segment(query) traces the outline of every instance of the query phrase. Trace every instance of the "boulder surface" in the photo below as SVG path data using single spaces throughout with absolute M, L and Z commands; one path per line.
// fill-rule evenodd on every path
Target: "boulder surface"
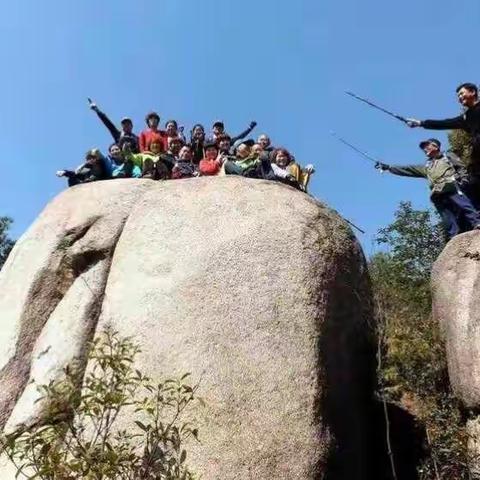
M 86 357 L 88 342 L 108 324 L 123 335 L 132 335 L 142 348 L 136 367 L 156 379 L 190 372 L 193 380 L 201 379 L 200 392 L 207 406 L 194 413 L 200 425 L 201 443 L 190 446 L 188 462 L 204 479 L 316 479 L 328 472 L 328 479 L 368 479 L 369 408 L 373 377 L 371 294 L 363 254 L 349 227 L 335 212 L 304 194 L 277 183 L 229 177 L 160 182 L 133 180 L 108 181 L 74 187 L 58 196 L 16 245 L 0 276 L 0 429 L 9 432 L 41 422 L 46 406 L 39 398 L 38 387 L 61 377 L 63 368 L 75 359 Z M 9 465 L 0 468 L 1 480 L 14 480 Z

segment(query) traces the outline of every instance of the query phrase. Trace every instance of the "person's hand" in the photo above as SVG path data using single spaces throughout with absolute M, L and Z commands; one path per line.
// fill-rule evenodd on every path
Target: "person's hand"
M 125 142 L 122 147 L 122 151 L 125 153 L 131 153 L 131 146 L 129 142 Z
M 86 99 L 88 100 L 89 104 L 89 108 L 95 111 L 99 110 L 98 109 L 97 104 L 93 102 L 91 98 Z
M 422 123 L 421 121 L 414 118 L 407 118 L 406 121 L 407 121 L 407 125 L 411 128 L 421 127 Z
M 56 176 L 58 177 L 62 177 L 65 176 L 65 172 L 66 174 L 65 170 L 60 170 L 56 172 Z
M 304 169 L 306 173 L 312 174 L 315 173 L 315 170 L 313 165 L 311 164 L 307 164 L 309 165 L 306 165 Z
M 377 169 L 381 171 L 381 172 L 390 170 L 389 169 L 389 165 L 385 164 L 381 162 L 376 162 L 375 167 Z
M 257 126 L 257 122 L 255 121 L 251 121 L 250 124 L 250 128 L 252 129 L 256 127 Z
M 182 133 L 184 132 L 184 128 L 186 128 L 182 125 L 180 125 L 178 129 L 178 131 Z

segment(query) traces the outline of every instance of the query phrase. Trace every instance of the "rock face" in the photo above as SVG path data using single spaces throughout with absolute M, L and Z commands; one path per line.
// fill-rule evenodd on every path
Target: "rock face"
M 372 384 L 372 321 L 370 291 L 362 252 L 347 225 L 331 210 L 298 191 L 271 182 L 225 177 L 163 182 L 131 180 L 108 181 L 75 187 L 58 196 L 17 244 L 0 275 L 0 427 L 9 432 L 41 421 L 45 403 L 38 400 L 37 387 L 61 376 L 62 368 L 75 358 L 85 358 L 87 342 L 106 325 L 111 325 L 123 335 L 133 335 L 142 348 L 137 367 L 154 378 L 191 372 L 193 380 L 202 377 L 200 394 L 208 407 L 198 412 L 202 443 L 191 447 L 189 464 L 206 479 L 318 479 L 328 471 L 328 479 L 372 479 L 368 472 L 369 406 Z M 14 480 L 7 465 L 0 472 L 2 480 Z
M 480 283 L 480 235 L 476 232 L 470 232 L 461 235 L 450 241 L 434 265 L 432 275 L 433 313 L 440 325 L 445 339 L 450 380 L 454 393 L 473 414 L 469 416 L 466 426 L 469 437 L 469 448 L 472 460 L 470 467 L 472 478 L 480 479 L 480 416 L 475 416 L 480 406 L 480 298 L 478 294 Z

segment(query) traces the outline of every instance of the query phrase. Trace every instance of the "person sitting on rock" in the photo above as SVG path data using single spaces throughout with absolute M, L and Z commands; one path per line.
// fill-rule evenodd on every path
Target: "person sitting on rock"
M 101 153 L 100 150 L 95 148 L 87 151 L 85 158 L 85 162 L 78 167 L 75 171 L 69 170 L 60 170 L 55 173 L 59 177 L 67 177 L 69 187 L 79 184 L 108 179 L 110 176 L 108 171 L 107 171 L 105 159 Z
M 227 156 L 231 154 L 230 152 L 231 150 L 232 143 L 231 139 L 228 135 L 224 134 L 218 137 L 216 142 L 218 149 L 220 153 Z
M 207 139 L 207 141 L 212 142 L 217 142 L 220 136 L 225 135 L 229 136 L 225 131 L 224 121 L 217 120 L 212 126 L 212 131 L 210 135 Z M 247 137 L 256 126 L 258 124 L 254 121 L 252 121 L 247 129 L 236 136 L 231 138 L 231 143 L 232 145 L 236 142 Z
M 275 148 L 271 145 L 271 141 L 268 135 L 264 134 L 262 134 L 258 137 L 257 141 L 257 145 L 258 143 L 262 148 L 262 150 L 268 152 L 272 152 Z
M 166 144 L 167 138 L 167 134 L 163 131 L 159 130 L 158 128 L 160 121 L 159 115 L 155 112 L 151 112 L 146 115 L 145 121 L 146 119 L 147 128 L 143 131 L 141 133 L 139 137 L 139 144 L 140 152 L 144 152 L 151 151 L 151 145 L 154 141 L 161 145 L 161 151 L 165 151 L 167 146 Z
M 480 214 L 459 187 L 455 169 L 447 155 L 441 151 L 441 142 L 437 139 L 431 138 L 418 144 L 424 152 L 427 158 L 425 165 L 392 166 L 379 162 L 375 165 L 377 169 L 401 176 L 427 178 L 430 184 L 431 200 L 441 217 L 448 240 L 460 233 L 460 228 L 458 216 L 462 217 L 463 223 L 467 225 L 468 229 L 480 229 Z
M 117 144 L 113 144 L 109 150 L 109 159 L 112 163 L 111 164 L 111 178 L 140 178 L 142 174 L 141 170 L 131 159 L 127 159 L 126 156 L 125 151 L 128 151 L 127 147 L 123 152 Z
M 265 152 L 259 154 L 251 151 L 254 144 L 253 140 L 237 141 L 234 149 L 235 157 L 227 158 L 224 164 L 224 170 L 227 175 L 241 175 L 246 177 L 253 178 L 272 180 L 276 178 L 272 170 L 269 154 Z
M 177 179 L 190 178 L 199 175 L 193 162 L 193 155 L 191 147 L 188 145 L 184 145 L 179 152 L 179 156 L 173 167 L 171 175 L 171 179 Z
M 167 138 L 167 145 L 168 143 L 168 139 L 173 138 L 180 138 L 184 144 L 186 140 L 183 133 L 184 131 L 184 127 L 182 126 L 178 127 L 178 124 L 176 120 L 168 120 L 165 124 L 165 131 Z
M 178 159 L 179 153 L 181 149 L 185 144 L 183 140 L 179 137 L 168 137 L 168 148 L 167 152 L 160 154 L 160 158 L 167 168 L 170 176 L 172 170 L 174 165 Z
M 133 121 L 128 117 L 123 117 L 120 122 L 122 130 L 119 130 L 105 113 L 101 111 L 95 103 L 90 99 L 88 99 L 90 108 L 94 111 L 102 122 L 110 132 L 116 144 L 122 149 L 124 144 L 129 142 L 131 151 L 135 153 L 139 153 L 139 139 L 133 132 Z
M 310 164 L 303 169 L 295 161 L 293 157 L 287 149 L 283 148 L 276 148 L 271 155 L 273 171 L 278 180 L 300 189 L 306 192 L 311 175 L 314 173 L 314 167 Z
M 127 160 L 130 160 L 135 165 L 141 169 L 141 178 L 156 180 L 165 180 L 170 178 L 171 167 L 166 163 L 162 157 L 163 149 L 163 144 L 158 139 L 154 139 L 150 144 L 150 151 L 146 151 L 141 153 L 136 154 L 126 151 L 125 153 Z
M 205 176 L 214 176 L 219 174 L 223 164 L 225 156 L 219 152 L 216 142 L 210 142 L 205 144 L 205 157 L 200 161 L 199 165 L 199 169 L 200 175 Z
M 190 135 L 190 145 L 193 157 L 192 156 L 193 163 L 198 164 L 203 158 L 204 154 L 205 132 L 204 126 L 200 124 L 196 124 L 192 129 Z

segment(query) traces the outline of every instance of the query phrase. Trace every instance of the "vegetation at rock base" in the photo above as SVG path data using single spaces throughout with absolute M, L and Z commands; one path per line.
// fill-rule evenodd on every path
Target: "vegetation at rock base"
M 424 446 L 426 454 L 423 464 L 419 466 L 418 478 L 422 480 L 454 479 L 459 480 L 469 478 L 467 468 L 467 440 L 459 406 L 450 389 L 444 348 L 438 327 L 431 314 L 430 279 L 431 267 L 444 245 L 442 230 L 436 215 L 429 211 L 415 210 L 409 202 L 401 202 L 393 223 L 379 232 L 376 241 L 386 247 L 386 251 L 373 254 L 369 263 L 380 325 L 379 330 L 382 347 L 382 368 L 380 374 L 380 395 L 411 413 L 426 433 Z
M 19 478 L 47 480 L 194 480 L 194 476 L 186 464 L 187 453 L 183 445 L 188 438 L 198 439 L 198 430 L 191 424 L 183 420 L 185 412 L 192 403 L 200 401 L 196 395 L 198 385 L 192 387 L 187 382 L 188 374 L 177 380 L 170 379 L 157 384 L 134 368 L 134 360 L 139 351 L 138 346 L 130 339 L 120 337 L 116 332 L 107 329 L 101 337 L 93 342 L 90 349 L 88 369 L 83 380 L 79 377 L 80 367 L 71 365 L 65 369 L 64 379 L 41 388 L 48 410 L 43 422 L 19 434 L 2 439 L 4 453 L 14 462 Z M 83 389 L 78 388 L 83 381 Z
M 4 216 L 0 217 L 0 270 L 5 262 L 10 252 L 13 247 L 15 242 L 9 238 L 8 233 L 12 220 L 11 218 Z

